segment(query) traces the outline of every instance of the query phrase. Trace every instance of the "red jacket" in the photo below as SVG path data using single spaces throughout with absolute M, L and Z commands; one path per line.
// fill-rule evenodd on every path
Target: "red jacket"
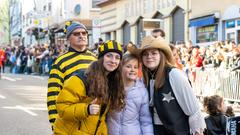
M 5 54 L 4 50 L 0 49 L 0 67 L 2 67 L 2 63 L 4 60 Z

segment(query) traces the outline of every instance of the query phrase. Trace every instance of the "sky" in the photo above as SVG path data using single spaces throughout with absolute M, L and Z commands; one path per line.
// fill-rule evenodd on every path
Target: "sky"
M 34 5 L 34 0 L 21 0 L 22 2 L 22 13 L 25 14 L 31 10 L 33 9 Z M 1 1 L 2 0 L 0 0 L 0 1 Z
M 22 7 L 23 5 L 22 10 L 23 10 L 22 13 L 25 14 L 31 10 L 33 9 L 34 5 L 34 0 L 20 0 L 18 1 L 22 1 Z M 0 8 L 1 6 L 1 5 L 7 0 L 0 0 Z

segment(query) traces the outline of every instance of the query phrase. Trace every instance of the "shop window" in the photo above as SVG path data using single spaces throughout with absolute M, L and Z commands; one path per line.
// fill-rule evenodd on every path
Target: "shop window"
M 197 43 L 211 42 L 216 41 L 217 41 L 218 36 L 217 31 L 218 31 L 217 29 L 217 25 L 214 25 L 210 26 L 206 26 L 197 28 Z

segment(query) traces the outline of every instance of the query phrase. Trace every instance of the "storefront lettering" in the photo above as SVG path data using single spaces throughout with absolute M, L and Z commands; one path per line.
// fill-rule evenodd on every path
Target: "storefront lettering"
M 215 27 L 217 26 L 207 26 L 209 27 L 204 27 L 198 28 L 198 32 L 201 33 L 210 32 L 214 32 L 215 31 Z
M 235 20 L 230 20 L 232 21 L 227 21 L 226 24 L 226 28 L 231 28 L 235 27 Z

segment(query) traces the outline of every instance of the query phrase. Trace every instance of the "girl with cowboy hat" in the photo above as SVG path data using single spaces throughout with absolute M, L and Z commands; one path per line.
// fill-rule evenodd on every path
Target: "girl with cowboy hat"
M 150 110 L 152 115 L 154 130 L 154 135 L 191 135 L 189 134 L 198 135 L 202 135 L 204 130 L 205 126 L 204 118 L 202 117 L 200 107 L 187 78 L 182 71 L 174 67 L 175 63 L 171 50 L 168 43 L 161 37 L 155 38 L 151 36 L 146 36 L 148 37 L 143 38 L 141 47 L 137 50 L 128 50 L 132 53 L 138 54 L 143 64 L 142 70 L 143 72 L 143 77 L 146 88 L 147 87 L 149 94 L 149 98 Z
M 77 135 L 107 135 L 107 126 L 105 122 L 107 112 L 119 111 L 123 108 L 125 104 L 124 100 L 125 94 L 121 71 L 121 66 L 120 62 L 122 58 L 122 49 L 120 44 L 115 41 L 111 40 L 100 45 L 98 51 L 99 51 L 98 60 L 92 63 L 86 72 L 80 71 L 68 79 L 64 84 L 63 88 L 60 92 L 58 97 L 56 101 L 58 116 L 54 124 L 54 135 L 67 135 L 72 134 Z

